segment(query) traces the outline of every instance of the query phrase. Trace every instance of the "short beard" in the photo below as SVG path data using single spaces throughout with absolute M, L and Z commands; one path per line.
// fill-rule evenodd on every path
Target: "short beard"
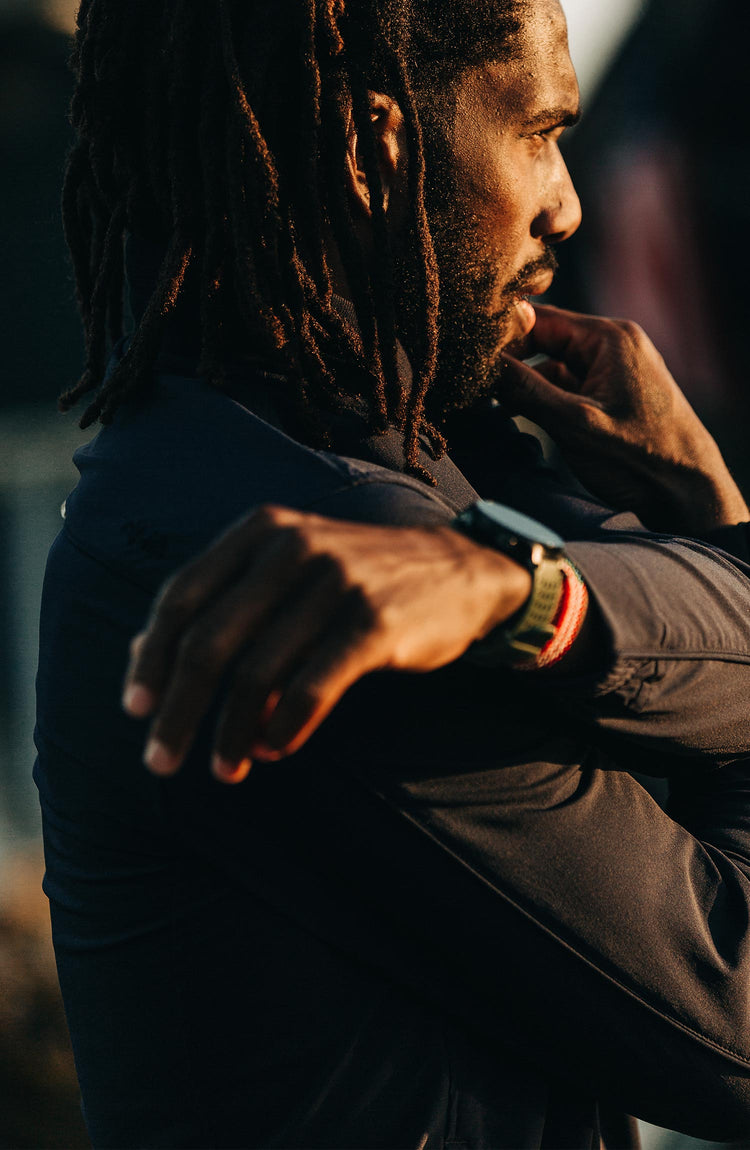
M 432 233 L 440 278 L 440 299 L 438 365 L 429 400 L 431 417 L 440 424 L 454 411 L 471 407 L 496 392 L 502 373 L 502 350 L 509 340 L 512 315 L 518 302 L 541 272 L 554 272 L 558 265 L 553 249 L 548 246 L 540 257 L 524 266 L 498 293 L 499 275 L 497 268 L 475 241 L 476 229 L 460 220 L 444 221 L 438 217 L 432 221 Z M 499 296 L 500 306 L 495 303 Z
M 425 206 L 439 273 L 440 293 L 437 370 L 425 401 L 428 418 L 439 427 L 453 411 L 473 406 L 496 391 L 502 370 L 501 351 L 509 340 L 511 319 L 515 306 L 542 271 L 555 272 L 558 265 L 553 249 L 548 246 L 539 258 L 524 266 L 508 283 L 501 285 L 499 272 L 478 236 L 481 232 L 464 202 L 449 141 L 453 105 L 447 96 L 452 84 L 443 76 L 441 100 L 430 99 L 430 88 L 420 107 L 426 160 L 425 183 Z M 423 321 L 419 311 L 424 302 L 420 275 L 414 263 L 417 237 L 406 235 L 396 249 L 397 308 L 401 338 L 408 352 L 419 357 L 419 349 L 413 343 Z

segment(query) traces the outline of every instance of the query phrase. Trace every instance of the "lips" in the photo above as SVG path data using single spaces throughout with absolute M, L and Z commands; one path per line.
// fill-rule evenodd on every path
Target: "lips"
M 516 293 L 517 297 L 539 296 L 548 291 L 552 284 L 554 277 L 554 271 L 549 270 L 537 275 L 532 279 L 526 282 L 522 285 L 521 290 Z

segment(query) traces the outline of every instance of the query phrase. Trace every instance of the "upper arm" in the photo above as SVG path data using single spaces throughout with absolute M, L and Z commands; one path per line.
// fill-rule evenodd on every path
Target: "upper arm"
M 541 685 L 559 694 L 560 700 L 589 722 L 617 736 L 666 754 L 698 755 L 711 763 L 746 756 L 750 750 L 750 598 L 750 572 L 743 564 L 731 562 L 722 552 L 694 541 L 651 536 L 616 536 L 570 545 L 569 551 L 583 574 L 607 636 L 609 654 L 600 674 L 580 681 L 559 678 Z

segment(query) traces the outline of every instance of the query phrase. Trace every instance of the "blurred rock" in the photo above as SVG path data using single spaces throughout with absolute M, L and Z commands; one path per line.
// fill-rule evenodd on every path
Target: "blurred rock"
M 17 855 L 3 863 L 0 887 L 0 1088 L 0 1150 L 82 1150 L 90 1146 L 80 1112 L 78 1090 L 66 1025 L 58 987 L 50 934 L 48 904 L 41 890 L 43 863 L 35 855 Z

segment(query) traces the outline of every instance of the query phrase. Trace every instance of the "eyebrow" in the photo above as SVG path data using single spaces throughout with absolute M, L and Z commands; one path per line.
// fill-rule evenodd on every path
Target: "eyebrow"
M 580 107 L 574 111 L 568 106 L 561 106 L 544 109 L 526 122 L 525 126 L 531 130 L 546 126 L 572 127 L 580 121 L 582 113 Z

